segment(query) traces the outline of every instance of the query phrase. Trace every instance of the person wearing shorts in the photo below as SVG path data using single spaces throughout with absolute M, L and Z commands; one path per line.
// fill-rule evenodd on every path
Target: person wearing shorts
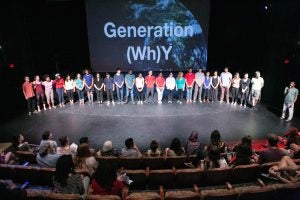
M 254 76 L 251 80 L 252 88 L 251 86 L 251 90 L 252 106 L 255 107 L 259 101 L 261 97 L 261 91 L 264 86 L 264 80 L 261 76 L 259 71 L 256 71 L 255 74 L 255 78 Z
M 85 88 L 85 90 L 87 93 L 89 103 L 93 103 L 93 92 L 94 80 L 93 76 L 90 72 L 90 70 L 86 69 L 85 71 L 85 75 L 83 76 L 83 80 Z
M 232 74 L 228 71 L 228 67 L 225 67 L 224 70 L 225 71 L 221 73 L 220 78 L 221 84 L 220 82 L 221 90 L 220 103 L 222 103 L 224 99 L 225 94 L 226 96 L 226 102 L 229 103 L 229 91 L 231 86 Z
M 41 112 L 40 103 L 42 103 L 43 107 L 44 110 L 48 110 L 46 108 L 45 100 L 45 96 L 42 81 L 41 83 L 40 78 L 37 74 L 33 83 L 33 84 L 35 92 L 37 103 L 38 112 Z

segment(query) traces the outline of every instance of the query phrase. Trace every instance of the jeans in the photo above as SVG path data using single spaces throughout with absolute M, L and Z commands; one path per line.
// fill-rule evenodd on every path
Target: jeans
M 156 90 L 157 90 L 158 98 L 158 102 L 162 101 L 163 98 L 164 88 L 160 89 L 157 87 Z
M 203 100 L 209 100 L 211 96 L 210 92 L 211 92 L 210 88 L 204 88 L 203 95 Z
M 123 85 L 120 89 L 117 85 L 116 87 L 117 97 L 119 102 L 123 102 Z
M 110 101 L 110 97 L 112 101 L 114 101 L 113 90 L 112 89 L 108 89 L 106 90 L 107 98 L 108 103 Z
M 152 103 L 154 100 L 154 87 L 150 88 L 146 88 L 146 101 L 149 102 L 151 101 Z M 148 96 L 150 95 L 151 93 L 151 96 Z M 150 98 L 151 97 L 151 100 Z
M 241 93 L 241 104 L 242 104 L 246 105 L 248 100 L 249 92 L 249 90 L 247 90 L 243 93 Z
M 35 97 L 31 97 L 26 100 L 27 102 L 27 106 L 28 112 L 32 113 L 33 112 L 36 110 L 35 107 L 36 106 L 35 103 Z
M 229 87 L 221 86 L 221 94 L 220 101 L 223 101 L 225 93 L 226 93 L 226 101 L 229 102 L 229 90 L 230 88 Z
M 96 91 L 97 101 L 98 101 L 102 102 L 103 100 L 103 90 L 102 89 L 100 90 L 96 89 Z
M 128 101 L 129 93 L 130 93 L 132 103 L 134 100 L 133 87 L 131 89 L 127 87 L 126 88 L 126 101 Z
M 67 90 L 66 93 L 67 91 L 67 95 L 69 99 L 69 101 L 73 101 L 74 99 L 73 94 L 73 90 Z
M 183 101 L 183 89 L 178 89 L 178 99 L 179 101 Z
M 187 87 L 187 100 L 192 100 L 192 95 L 193 87 Z
M 211 99 L 213 102 L 217 102 L 218 100 L 218 86 L 217 88 L 213 89 L 215 88 L 211 88 Z
M 64 88 L 57 88 L 56 90 L 58 97 L 59 104 L 63 104 L 64 102 Z
M 193 98 L 194 102 L 197 98 L 198 95 L 198 99 L 200 102 L 202 95 L 202 86 L 203 88 L 202 84 L 200 87 L 197 83 L 195 85 Z
M 287 109 L 288 109 L 288 119 L 286 120 L 291 120 L 293 118 L 294 108 L 294 103 L 284 103 L 283 106 L 282 114 L 282 118 L 285 118 Z
M 138 91 L 138 95 L 137 98 L 138 96 L 138 101 L 143 101 L 143 89 L 142 91 Z
M 239 88 L 232 87 L 232 102 L 237 102 L 238 98 L 239 90 Z
M 168 89 L 168 101 L 172 101 L 173 97 L 173 90 Z
M 80 100 L 84 100 L 84 90 L 82 89 L 83 90 L 76 89 L 79 101 Z

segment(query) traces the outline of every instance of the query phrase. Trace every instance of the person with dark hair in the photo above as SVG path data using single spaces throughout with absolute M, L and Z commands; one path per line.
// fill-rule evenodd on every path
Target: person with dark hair
M 42 81 L 41 83 L 40 78 L 37 74 L 34 79 L 33 85 L 34 87 L 37 103 L 38 112 L 41 112 L 40 105 L 41 101 L 42 102 L 43 108 L 44 110 L 48 110 L 46 108 L 45 100 L 45 96 Z
M 287 108 L 288 110 L 288 114 L 289 114 L 287 119 L 285 120 L 287 121 L 291 121 L 293 117 L 294 109 L 294 105 L 297 100 L 299 92 L 297 88 L 296 87 L 295 88 L 296 84 L 293 80 L 291 83 L 290 81 L 290 86 L 285 88 L 284 93 L 284 102 L 281 119 L 285 119 Z
M 96 79 L 94 81 L 94 86 L 96 90 L 97 102 L 101 104 L 103 103 L 103 91 L 104 85 L 102 77 L 101 78 L 100 73 L 96 73 Z
M 22 86 L 22 90 L 25 98 L 27 102 L 28 114 L 29 115 L 31 115 L 33 113 L 37 113 L 37 111 L 35 107 L 35 96 L 33 88 L 33 85 L 28 76 L 25 76 L 24 78 L 24 82 Z
M 75 91 L 74 82 L 70 75 L 67 75 L 65 79 L 65 93 L 66 93 L 70 103 L 72 106 L 74 103 L 74 98 L 73 94 Z
M 45 94 L 48 106 L 49 109 L 53 108 L 57 108 L 56 107 L 54 103 L 54 92 L 53 87 L 54 81 L 52 80 L 51 79 L 49 75 L 45 75 L 44 77 L 44 81 L 42 83 L 45 88 Z M 52 108 L 51 106 L 52 104 Z
M 253 153 L 251 147 L 246 143 L 240 143 L 236 148 L 236 156 L 234 160 L 231 164 L 233 166 L 243 165 L 247 165 L 255 162 L 254 161 L 253 159 L 252 161 L 252 157 Z
M 117 195 L 121 196 L 122 190 L 124 186 L 122 181 L 119 180 L 117 176 L 117 171 L 118 169 L 116 165 L 111 163 L 104 162 L 103 164 L 99 165 L 97 169 L 93 175 L 92 181 L 91 182 L 90 193 L 94 195 Z
M 200 147 L 200 142 L 198 140 L 198 132 L 194 130 L 193 130 L 190 135 L 187 142 L 185 147 L 186 155 L 189 156 L 193 155 L 197 155 Z
M 119 155 L 118 151 L 113 147 L 112 141 L 108 140 L 106 141 L 105 141 L 103 145 L 102 150 L 101 150 L 97 152 L 97 156 L 108 157 L 118 157 Z
M 146 93 L 145 98 L 147 103 L 154 103 L 154 90 L 156 78 L 153 74 L 152 70 L 150 70 L 149 69 L 148 74 L 145 78 L 146 88 Z
M 242 106 L 246 107 L 247 105 L 248 98 L 250 89 L 250 79 L 247 77 L 249 76 L 248 73 L 245 73 L 243 79 L 241 79 L 240 84 L 241 99 L 240 106 Z
M 158 97 L 158 104 L 161 104 L 162 103 L 163 95 L 165 87 L 166 81 L 164 77 L 163 78 L 163 74 L 164 73 L 160 72 L 158 77 L 156 77 L 156 83 L 155 81 L 156 87 L 156 89 Z
M 70 147 L 69 140 L 70 139 L 66 136 L 63 136 L 59 138 L 60 147 L 57 147 L 57 153 L 60 154 L 72 154 Z
M 232 105 L 237 105 L 239 93 L 240 87 L 241 77 L 240 79 L 239 73 L 235 73 L 234 78 L 231 80 L 232 84 Z
M 224 70 L 225 71 L 221 73 L 220 78 L 221 94 L 220 99 L 220 103 L 222 103 L 224 99 L 225 94 L 226 96 L 226 102 L 229 103 L 229 91 L 231 86 L 232 74 L 228 71 L 228 67 L 225 67 Z
M 184 77 L 186 82 L 187 99 L 187 103 L 192 103 L 192 94 L 195 81 L 195 73 L 194 75 L 193 70 L 190 66 L 188 69 L 188 73 L 186 73 Z
M 211 134 L 210 138 L 211 142 L 211 144 L 206 147 L 206 150 L 209 151 L 212 145 L 213 146 L 217 146 L 219 149 L 221 153 L 225 153 L 225 150 L 227 147 L 224 141 L 221 140 L 221 135 L 219 131 L 218 130 L 214 130 Z
M 132 69 L 129 69 L 127 74 L 125 76 L 126 93 L 126 97 L 125 102 L 128 103 L 129 99 L 128 99 L 129 97 L 129 93 L 131 97 L 131 101 L 134 105 L 134 95 L 133 91 L 134 91 L 135 80 L 135 76 L 132 72 Z
M 221 158 L 221 154 L 220 150 L 217 146 L 213 145 L 212 145 L 208 152 L 206 159 L 204 161 L 204 168 L 205 170 L 217 168 L 223 168 L 229 166 L 224 158 Z
M 83 105 L 84 103 L 84 84 L 80 73 L 77 73 L 76 78 L 74 81 L 75 85 L 76 92 L 77 92 L 79 103 L 79 105 Z
M 83 144 L 84 143 L 89 144 L 89 140 L 88 137 L 81 137 L 79 140 L 79 144 Z
M 159 145 L 157 141 L 156 140 L 152 140 L 150 144 L 150 149 L 147 150 L 146 155 L 149 157 L 157 157 L 162 155 L 162 153 Z
M 0 191 L 1 199 L 6 200 L 23 200 L 27 199 L 27 193 L 25 189 L 22 189 L 18 188 L 16 184 L 11 180 L 4 180 L 0 179 Z
M 289 151 L 278 147 L 277 145 L 278 143 L 278 136 L 274 134 L 268 134 L 267 138 L 268 138 L 269 149 L 262 151 L 259 154 L 260 158 L 259 156 L 260 163 L 273 162 L 281 161 L 279 160 L 284 156 L 292 156 Z
M 186 82 L 184 77 L 183 76 L 183 72 L 178 72 L 178 75 L 176 79 L 176 89 L 178 96 L 178 98 L 177 103 L 182 104 L 183 100 L 183 95 L 185 88 L 185 84 Z
M 114 102 L 114 95 L 113 93 L 115 89 L 114 80 L 110 75 L 109 73 L 106 73 L 106 76 L 104 80 L 104 91 L 106 91 L 107 97 L 107 105 L 110 105 L 110 100 L 111 98 L 111 102 L 114 106 L 115 103 Z
M 201 102 L 202 102 L 202 89 L 204 81 L 205 76 L 203 72 L 202 73 L 202 68 L 200 68 L 199 67 L 198 72 L 195 73 L 195 84 L 193 98 L 193 102 L 197 102 L 196 101 L 198 95 L 198 101 Z
M 210 76 L 210 72 L 208 71 L 207 71 L 204 79 L 203 90 L 203 102 L 209 102 L 211 98 L 211 86 L 212 80 Z
M 122 148 L 121 153 L 121 157 L 139 158 L 143 157 L 142 156 L 142 155 L 139 149 L 135 144 L 132 138 L 129 138 L 125 140 L 125 144 L 126 148 Z
M 125 75 L 121 74 L 121 70 L 119 67 L 116 71 L 116 73 L 113 78 L 114 80 L 114 84 L 116 85 L 116 89 L 118 101 L 119 104 L 123 104 L 124 103 L 123 100 L 124 97 L 123 92 L 123 88 L 125 80 L 124 76 Z
M 167 148 L 166 151 L 166 156 L 169 157 L 183 156 L 185 155 L 185 151 L 183 147 L 182 148 L 181 143 L 179 139 L 178 138 L 174 138 L 171 143 L 170 148 Z
M 173 74 L 174 73 L 170 72 L 169 77 L 166 78 L 166 88 L 168 91 L 168 103 L 173 103 L 173 92 L 176 86 L 176 81 L 174 77 L 173 78 Z
M 90 175 L 92 175 L 98 166 L 98 162 L 97 161 L 91 152 L 89 145 L 87 143 L 83 143 L 79 145 L 77 149 L 77 152 L 74 158 L 76 168 L 81 169 L 87 170 L 88 171 Z
M 89 183 L 90 180 L 88 176 L 83 177 L 81 174 L 75 174 L 74 169 L 74 164 L 71 155 L 62 155 L 57 161 L 56 165 L 56 169 L 54 174 L 53 183 L 56 192 L 62 193 L 73 194 L 78 194 L 82 195 L 87 194 Z
M 293 159 L 297 158 L 296 159 L 300 158 L 300 134 L 297 128 L 295 127 L 290 127 L 288 131 L 288 133 L 286 133 L 287 140 L 286 143 L 286 147 L 287 149 L 291 149 L 294 153 Z
M 220 77 L 218 75 L 218 71 L 214 71 L 214 73 L 212 77 L 211 78 L 211 98 L 212 102 L 217 102 L 218 100 L 218 93 L 220 82 Z
M 18 151 L 32 151 L 32 150 L 29 144 L 27 143 L 29 142 L 26 142 L 22 133 L 20 133 L 18 134 L 13 136 L 13 143 L 12 148 L 13 146 L 13 152 Z
M 61 76 L 60 74 L 56 74 L 55 77 L 56 77 L 55 82 L 54 80 L 56 92 L 58 96 L 59 106 L 61 107 L 65 106 L 64 99 L 64 94 L 65 84 L 64 80 Z
M 93 103 L 93 96 L 94 80 L 93 75 L 91 74 L 89 69 L 85 69 L 84 72 L 85 73 L 83 77 L 83 81 L 85 88 L 86 93 L 87 91 L 87 95 L 89 103 Z
M 138 99 L 138 103 L 136 104 L 143 104 L 143 91 L 145 84 L 144 77 L 143 79 L 142 73 L 139 73 L 137 78 L 135 80 L 135 87 L 136 85 L 138 96 L 137 94 Z
M 57 145 L 56 141 L 53 140 L 53 134 L 49 131 L 45 131 L 42 135 L 42 139 L 40 145 L 40 146 L 44 143 L 46 143 L 44 142 L 50 143 L 51 147 L 54 152 L 56 152 Z
M 49 141 L 46 141 L 42 143 L 39 148 L 39 151 L 36 157 L 37 163 L 41 166 L 46 167 L 50 167 L 54 168 L 58 159 L 61 155 L 55 153 L 52 146 Z

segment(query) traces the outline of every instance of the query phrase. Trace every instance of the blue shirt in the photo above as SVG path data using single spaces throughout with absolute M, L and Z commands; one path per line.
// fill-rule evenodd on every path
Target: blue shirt
M 212 78 L 205 76 L 204 83 L 203 87 L 204 85 L 204 89 L 210 89 L 211 87 L 211 83 L 210 85 L 211 79 Z M 208 86 L 208 87 L 207 88 L 207 86 Z
M 125 75 L 125 79 L 126 81 L 128 86 L 131 87 L 134 85 L 135 75 L 133 74 L 127 74 Z
M 77 87 L 81 89 L 83 88 L 83 80 L 79 79 L 75 79 L 74 81 Z
M 113 89 L 113 87 L 114 81 L 112 77 L 107 78 L 107 76 L 104 80 L 104 84 L 106 88 L 106 90 Z
M 180 80 L 177 78 L 176 77 L 176 81 L 177 89 L 184 89 L 185 83 L 185 78 L 182 77 Z
M 85 74 L 83 77 L 84 81 L 85 79 L 86 84 L 90 86 L 92 83 L 93 75 L 91 74 Z
M 123 81 L 124 83 L 125 78 L 124 80 L 124 75 L 122 74 L 117 75 L 119 74 L 115 74 L 114 77 L 114 83 L 115 83 L 120 86 L 122 83 Z

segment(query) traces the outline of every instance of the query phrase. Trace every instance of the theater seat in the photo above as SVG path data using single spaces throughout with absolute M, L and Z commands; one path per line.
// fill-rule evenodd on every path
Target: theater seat
M 36 154 L 30 151 L 16 151 L 15 154 L 18 159 L 18 162 L 22 164 L 26 163 L 27 162 L 31 163 L 32 164 L 37 164 L 36 159 Z
M 121 198 L 119 196 L 115 195 L 87 195 L 89 196 L 85 199 L 90 200 L 121 200 Z
M 204 171 L 200 169 L 181 169 L 176 171 L 176 188 L 192 188 L 194 185 L 195 184 L 197 185 L 204 184 Z
M 233 169 L 233 182 L 236 183 L 241 183 L 257 181 L 256 180 L 259 174 L 260 165 L 258 164 L 252 164 L 250 165 L 242 165 L 238 166 Z
M 144 170 L 124 170 L 124 171 L 127 175 L 133 182 L 129 185 L 130 189 L 146 189 L 147 180 L 146 171 Z
M 200 196 L 198 192 L 185 190 L 179 190 L 175 191 L 167 191 L 165 194 L 165 200 L 200 200 Z
M 163 157 L 144 157 L 143 160 L 144 166 L 148 167 L 151 170 L 164 169 L 166 168 L 165 163 L 165 158 Z
M 104 164 L 102 163 L 107 163 L 112 164 L 116 166 L 118 166 L 119 169 L 120 167 L 120 163 L 119 158 L 115 157 L 111 156 L 113 157 L 100 157 L 102 156 L 98 157 L 97 155 L 96 160 L 98 161 L 99 165 Z
M 200 191 L 200 194 L 201 200 L 234 200 L 238 198 L 238 194 L 235 190 L 219 189 L 207 189 L 209 190 L 204 190 Z
M 186 156 L 179 156 L 175 157 L 167 157 L 165 161 L 166 165 L 167 168 L 169 169 L 174 168 L 178 169 L 185 168 L 184 162 L 186 161 Z
M 230 183 L 232 176 L 232 168 L 230 167 L 225 167 L 227 168 L 222 168 L 212 169 L 205 171 L 205 185 L 203 186 L 218 185 L 223 185 L 227 182 L 229 181 Z M 199 185 L 203 185 L 202 183 Z
M 174 188 L 175 182 L 175 175 L 173 170 L 167 169 L 165 170 L 150 170 L 148 180 L 148 185 L 150 189 L 157 189 L 160 187 L 158 186 L 163 186 L 165 188 Z
M 15 165 L 1 164 L 0 165 L 0 169 L 1 179 L 10 179 L 15 180 L 16 176 L 15 169 Z
M 141 158 L 120 158 L 120 166 L 125 169 L 145 169 L 145 166 L 143 166 L 143 162 Z
M 274 185 L 275 189 L 275 195 L 277 199 L 295 200 L 299 200 L 300 198 L 300 182 L 295 182 L 297 183 L 280 184 L 278 184 Z
M 156 192 L 150 192 L 143 191 L 139 192 L 134 192 L 130 194 L 126 198 L 126 200 L 160 200 L 162 199 L 160 195 Z
M 273 166 L 278 164 L 280 162 L 267 162 L 269 163 L 265 163 L 261 165 L 260 164 L 260 168 L 259 173 L 263 173 L 267 174 L 270 167 L 271 168 Z
M 52 193 L 54 192 L 47 194 L 46 199 L 49 200 L 79 200 L 83 199 L 81 195 L 75 194 L 70 194 L 56 193 Z
M 272 200 L 276 199 L 275 192 L 275 187 L 271 186 L 262 187 L 260 186 L 251 186 L 237 187 L 236 186 L 235 191 L 237 191 L 239 195 L 239 200 Z
M 32 189 L 26 189 L 27 195 L 27 199 L 30 200 L 41 200 L 46 199 L 47 195 L 52 192 L 50 191 L 52 190 L 48 190 Z

